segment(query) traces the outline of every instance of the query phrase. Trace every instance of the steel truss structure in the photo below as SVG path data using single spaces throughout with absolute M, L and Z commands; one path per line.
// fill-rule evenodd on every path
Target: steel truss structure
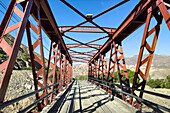
M 42 99 L 43 101 L 38 104 L 38 112 L 49 103 L 59 92 L 63 90 L 63 87 L 67 87 L 71 83 L 72 79 L 72 62 L 79 62 L 88 63 L 88 74 L 89 78 L 95 79 L 99 80 L 98 84 L 90 79 L 87 80 L 102 88 L 108 92 L 113 94 L 115 93 L 111 88 L 101 85 L 102 81 L 106 81 L 108 85 L 113 82 L 114 77 L 114 73 L 117 67 L 119 77 L 120 85 L 124 86 L 131 87 L 129 81 L 122 45 L 122 41 L 126 38 L 142 25 L 145 24 L 145 27 L 138 57 L 132 88 L 135 88 L 143 90 L 145 89 L 145 85 L 147 80 L 159 34 L 161 28 L 161 24 L 164 19 L 170 31 L 170 15 L 168 11 L 170 2 L 169 0 L 140 0 L 136 6 L 119 26 L 118 28 L 114 28 L 102 27 L 95 23 L 93 20 L 102 15 L 124 4 L 130 0 L 125 0 L 115 5 L 93 17 L 89 18 L 84 15 L 74 7 L 65 0 L 59 0 L 62 2 L 86 20 L 74 26 L 58 26 L 55 20 L 47 0 L 11 0 L 10 4 L 1 23 L 0 30 L 0 46 L 3 50 L 9 56 L 7 60 L 0 64 L 0 70 L 3 74 L 0 84 L 0 102 L 3 103 L 5 97 L 9 82 L 22 39 L 25 31 L 26 30 L 27 37 L 31 62 L 35 91 L 37 91 L 39 87 L 45 89 L 41 95 L 38 93 L 35 94 L 37 100 Z M 97 33 L 103 33 L 107 34 L 106 36 L 90 41 L 86 43 L 76 40 L 76 39 L 66 35 L 67 32 Z M 42 29 L 46 34 L 51 42 L 49 56 L 48 66 L 45 67 L 44 53 L 43 49 L 42 36 Z M 122 99 L 126 102 L 139 109 L 141 105 L 141 100 L 137 99 L 135 100 L 131 95 L 128 99 L 126 94 L 122 93 Z M 14 43 L 12 47 L 7 43 L 3 37 L 14 30 L 17 30 L 17 35 L 16 35 Z M 121 87 L 121 91 L 123 91 L 142 98 L 144 93 L 141 90 L 139 95 L 135 94 L 133 89 Z M 14 13 L 20 17 L 21 21 L 11 26 L 8 25 L 11 20 L 11 18 Z M 81 52 L 73 50 L 75 48 L 90 48 L 94 50 L 85 52 Z M 78 43 L 69 44 L 65 44 L 63 39 L 64 37 Z M 39 38 L 33 43 L 31 33 L 32 30 Z M 95 44 L 91 44 L 93 43 L 107 38 L 107 40 L 103 45 Z M 146 41 L 154 32 L 154 37 L 151 45 Z M 150 28 L 150 23 L 152 19 L 155 19 L 157 23 L 153 28 Z M 37 25 L 35 27 L 29 20 L 30 16 L 32 16 L 36 22 Z M 143 59 L 143 55 L 144 49 L 148 51 L 149 55 Z M 35 61 L 39 63 L 41 66 L 40 70 L 36 70 Z M 107 64 L 106 55 L 107 52 L 110 52 L 109 62 Z M 88 26 L 81 26 L 88 22 L 92 24 L 96 27 Z M 35 49 L 39 49 L 40 53 L 40 57 L 35 54 Z M 146 64 L 145 72 L 141 71 L 140 67 L 145 65 Z M 38 80 L 41 75 L 43 79 L 43 83 Z M 22 6 L 23 10 L 19 9 L 17 5 Z M 142 80 L 140 83 L 138 81 L 139 75 Z M 52 86 L 48 91 L 47 89 L 48 85 Z M 50 98 L 45 97 L 50 93 Z M 119 72 L 123 69 L 123 73 Z M 114 87 L 113 83 L 110 87 Z M 84 54 L 87 57 L 82 57 Z M 74 56 L 79 54 L 80 56 Z M 54 84 L 59 83 L 56 85 Z
M 0 46 L 9 57 L 8 60 L 7 60 L 0 64 L 0 72 L 3 72 L 3 74 L 0 85 L 0 102 L 3 102 L 8 86 L 9 82 L 15 62 L 23 36 L 25 29 L 26 31 L 28 41 L 30 57 L 34 83 L 35 91 L 39 89 L 37 87 L 44 88 L 48 85 L 47 84 L 51 85 L 66 79 L 65 83 L 63 83 L 67 86 L 70 81 L 71 80 L 67 80 L 68 78 L 72 77 L 72 61 L 67 49 L 67 48 L 62 38 L 58 27 L 52 13 L 49 5 L 47 1 L 43 0 L 40 2 L 37 0 L 20 0 L 11 0 L 10 4 L 4 17 L 1 23 L 0 32 Z M 42 28 L 51 41 L 51 44 L 49 58 L 48 67 L 45 67 L 44 55 L 42 39 L 42 34 L 41 32 Z M 7 43 L 3 37 L 5 35 L 16 29 L 18 30 L 12 47 Z M 39 111 L 50 102 L 52 101 L 52 100 L 62 88 L 61 89 L 51 94 L 50 99 L 46 97 L 42 102 L 38 104 L 38 109 Z M 44 90 L 43 94 L 39 95 L 39 93 L 36 93 L 36 98 L 37 100 L 43 97 L 54 90 L 54 88 L 62 86 L 61 85 L 61 83 L 56 86 L 54 86 L 49 90 Z M 21 21 L 9 27 L 9 23 L 11 19 L 13 13 L 17 14 L 20 17 Z M 38 38 L 32 45 L 32 37 L 30 31 L 31 29 L 38 37 Z M 30 15 L 34 18 L 37 24 L 37 27 L 32 24 L 29 20 Z M 36 71 L 35 65 L 35 61 L 39 63 L 41 65 L 41 69 L 37 70 Z M 38 48 L 40 51 L 40 57 L 35 54 L 34 55 L 34 50 Z M 43 83 L 38 80 L 39 75 L 43 77 Z M 23 10 L 19 9 L 17 5 L 19 4 L 22 6 Z M 52 81 L 48 80 L 51 75 L 53 77 Z M 49 72 L 49 69 L 51 69 L 54 71 Z M 53 51 L 54 55 L 51 55 Z M 45 72 L 46 70 L 47 68 L 47 72 Z M 51 61 L 54 60 L 54 62 Z
M 135 88 L 139 89 L 144 90 L 145 86 L 147 80 L 153 57 L 160 30 L 163 17 L 170 31 L 170 23 L 169 18 L 170 20 L 170 15 L 168 11 L 169 7 L 170 1 L 166 0 L 141 0 L 126 18 L 120 25 L 113 34 L 105 43 L 95 55 L 89 62 L 89 77 L 96 78 L 93 71 L 92 65 L 97 65 L 96 60 L 100 59 L 102 54 L 106 54 L 110 49 L 110 55 L 108 69 L 107 74 L 105 73 L 106 74 L 100 73 L 108 79 L 110 75 L 111 76 L 111 80 L 107 79 L 106 81 L 111 82 L 109 81 L 113 82 L 113 80 L 115 69 L 115 65 L 117 65 L 117 68 L 119 76 L 120 85 L 122 85 L 130 87 L 126 66 L 121 43 L 127 37 L 138 28 L 146 22 L 142 41 L 139 54 L 135 72 L 132 89 L 133 88 Z M 132 97 L 131 96 L 129 100 L 125 97 L 127 96 L 122 93 L 122 99 L 128 103 L 131 104 L 140 110 L 141 100 L 136 99 L 137 103 L 135 105 Z M 153 33 L 154 33 L 154 37 L 152 42 L 150 46 L 150 43 L 149 45 L 146 39 Z M 155 19 L 157 23 L 153 28 L 149 30 L 151 19 Z M 138 95 L 134 93 L 134 90 L 126 89 L 122 88 L 122 91 L 125 91 L 134 95 L 136 96 Z M 144 49 L 146 49 L 149 53 L 149 54 L 146 58 L 142 59 Z M 141 72 L 140 67 L 146 63 L 146 67 L 145 72 Z M 143 79 L 141 83 L 136 82 L 138 81 L 139 76 Z M 142 90 L 138 96 L 141 98 L 143 97 L 143 93 Z M 120 68 L 121 68 L 125 71 L 122 73 L 120 73 Z M 125 76 L 124 80 L 122 80 L 123 76 Z M 118 57 L 118 54 L 120 54 L 120 57 Z M 122 65 L 120 62 L 122 59 Z M 120 50 L 118 49 L 120 46 Z

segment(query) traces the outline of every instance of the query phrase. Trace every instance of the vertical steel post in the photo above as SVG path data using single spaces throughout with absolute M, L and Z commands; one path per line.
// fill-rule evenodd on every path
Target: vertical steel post
M 102 55 L 101 53 L 100 57 L 101 67 L 100 65 L 101 69 L 101 79 L 104 80 L 108 80 L 106 79 L 107 77 L 107 65 L 105 55 Z M 107 87 L 104 87 L 102 86 L 103 89 L 107 90 Z
M 61 79 L 58 81 L 63 81 L 63 56 L 61 52 L 61 44 L 62 43 L 58 42 L 59 46 L 59 67 L 60 71 L 59 69 L 59 77 L 60 75 L 59 79 Z M 63 86 L 60 85 L 64 84 L 62 82 L 61 84 L 60 82 L 59 87 L 62 86 L 61 87 L 60 91 L 63 91 Z
M 91 77 L 91 63 L 89 63 L 88 68 L 88 81 L 90 81 L 89 77 Z
M 115 58 L 116 56 L 115 60 L 116 58 L 117 69 L 119 77 L 120 85 L 123 85 L 131 87 L 130 86 L 129 80 L 126 67 L 125 60 L 122 47 L 121 43 L 117 44 L 114 42 L 113 43 L 113 44 L 115 52 Z M 122 94 L 122 98 L 125 102 L 126 101 L 125 96 L 126 95 Z M 126 90 L 122 87 L 121 90 L 124 91 Z M 121 70 L 123 70 L 122 74 L 121 71 Z M 129 89 L 128 92 L 130 93 Z M 118 56 L 119 53 L 120 56 Z
M 44 53 L 43 48 L 42 37 L 41 28 L 40 13 L 40 9 L 37 8 L 38 18 L 37 22 L 38 30 L 37 29 L 39 40 L 38 38 L 40 47 L 40 51 L 41 55 L 40 53 L 41 57 L 41 63 L 40 63 L 42 67 L 43 78 L 44 82 L 43 80 L 44 84 L 44 88 L 45 87 L 47 86 L 47 82 L 45 72 L 45 66 Z M 44 104 L 47 105 L 48 103 L 48 98 L 45 98 L 44 100 Z M 45 93 L 45 96 L 48 92 L 47 91 L 47 88 L 44 93 Z
M 115 50 L 113 53 L 113 43 L 111 44 L 110 53 L 109 61 L 107 73 L 108 74 L 107 77 L 107 81 L 113 83 L 114 81 L 113 82 L 114 78 L 114 75 L 116 62 Z M 112 89 L 108 89 L 111 90 L 108 92 L 113 93 Z M 113 87 L 113 85 L 110 86 Z
M 50 56 L 49 54 L 50 58 L 49 61 L 55 60 L 54 61 L 54 63 L 50 62 L 49 62 L 51 67 L 53 67 L 50 69 L 54 69 L 50 72 L 46 74 L 48 74 L 47 78 L 47 82 L 50 86 L 51 85 L 57 82 L 57 73 L 58 65 L 57 67 L 58 57 L 58 43 L 57 45 L 54 41 L 54 43 L 52 43 L 52 46 L 50 52 Z M 49 93 L 53 91 L 56 86 L 55 86 L 51 87 L 51 89 L 47 92 Z M 50 102 L 51 102 L 55 94 L 51 94 L 50 98 Z M 51 51 L 53 51 L 53 55 L 51 58 Z M 51 78 L 52 75 L 52 80 Z M 48 68 L 47 70 L 49 70 Z
M 32 74 L 33 74 L 34 86 L 35 90 L 38 90 L 38 84 L 37 75 L 35 67 L 35 63 L 34 59 L 35 59 L 33 51 L 34 50 L 33 47 L 31 38 L 30 29 L 30 23 L 27 23 L 27 25 L 26 29 L 28 42 L 30 56 L 31 60 Z M 34 94 L 36 95 L 36 99 L 38 100 L 40 98 L 38 93 Z M 42 110 L 41 109 L 41 107 L 39 103 L 38 105 L 38 111 Z
M 24 32 L 24 31 L 26 27 L 30 12 L 31 12 L 33 2 L 34 1 L 30 0 L 26 2 L 26 4 L 25 9 L 22 17 L 21 20 L 17 34 L 13 45 L 12 48 L 11 48 L 3 38 L 5 32 L 10 19 L 15 7 L 16 7 L 16 2 L 14 1 L 11 2 L 9 7 L 1 24 L 2 29 L 1 27 L 0 31 L 1 34 L 0 45 L 8 55 L 9 57 L 9 59 L 1 64 L 0 65 L 0 71 L 4 71 L 1 81 L 0 86 L 0 102 L 3 102 L 5 95 L 9 82 L 12 72 L 19 49 Z M 6 22 L 7 17 L 9 17 L 9 18 Z M 3 25 L 7 25 L 4 27 L 2 27 Z M 9 13 L 11 14 L 6 14 Z
M 144 90 L 145 86 L 148 76 L 151 65 L 151 64 L 153 57 L 156 45 L 158 38 L 159 33 L 162 21 L 163 18 L 161 14 L 159 16 L 158 12 L 153 11 L 151 6 L 148 10 L 148 14 L 147 17 L 144 31 L 143 36 L 143 37 L 140 49 L 138 57 L 138 59 L 136 67 L 134 79 L 132 88 L 137 88 L 141 87 L 142 90 Z M 157 25 L 150 30 L 149 29 L 151 19 L 152 15 L 154 16 L 157 22 Z M 137 100 L 137 104 L 135 104 L 135 106 L 133 102 L 133 98 L 131 96 L 130 100 L 130 104 L 132 104 L 133 105 L 137 108 L 140 109 L 141 101 L 139 100 Z M 155 31 L 154 37 L 152 42 L 152 46 L 149 45 L 146 39 L 152 34 L 154 33 Z M 149 55 L 144 59 L 142 59 L 144 50 L 145 48 L 149 53 Z M 145 69 L 145 73 L 144 74 L 140 68 L 141 66 L 145 64 L 146 62 L 147 64 Z M 142 80 L 142 82 L 138 83 L 139 74 L 141 76 Z M 143 96 L 143 92 L 140 92 L 139 97 L 142 98 Z M 136 95 L 133 90 L 132 93 Z

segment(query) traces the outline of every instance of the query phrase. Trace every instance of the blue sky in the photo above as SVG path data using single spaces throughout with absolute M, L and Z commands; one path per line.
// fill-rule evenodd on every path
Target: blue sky
M 140 0 L 132 0 L 115 9 L 95 19 L 93 21 L 102 27 L 106 27 L 117 28 L 120 24 L 126 17 L 139 1 Z M 57 22 L 58 26 L 73 26 L 78 24 L 86 20 L 72 10 L 59 0 L 48 0 L 49 3 L 52 11 Z M 116 4 L 120 2 L 120 0 L 65 0 L 68 2 L 73 6 L 76 8 L 85 15 L 88 14 L 93 14 L 94 16 L 103 11 Z M 125 39 L 122 44 L 123 45 L 124 53 L 125 57 L 129 57 L 138 54 L 141 43 L 144 30 L 144 25 L 141 27 Z M 166 25 L 164 19 L 163 22 L 160 33 L 155 53 L 158 54 L 170 55 L 169 47 L 170 37 L 170 33 L 167 26 Z M 95 32 L 94 34 L 90 33 L 84 34 L 86 33 L 67 33 L 65 34 L 69 36 L 85 43 L 92 40 L 105 36 L 107 35 L 104 33 L 96 34 Z M 45 57 L 48 58 L 48 52 L 47 50 L 49 46 L 50 42 L 48 38 L 47 39 L 44 33 L 43 34 L 43 41 L 44 45 L 47 49 L 44 48 L 44 52 L 47 53 Z M 74 50 L 82 52 L 89 51 L 93 49 L 79 49 L 78 48 L 74 49 Z M 64 38 L 64 40 L 66 44 L 75 43 L 69 39 Z M 0 15 L 5 15 L 1 12 L 5 12 L 5 10 L 1 5 L 0 8 Z M 102 40 L 95 43 L 96 44 L 101 44 L 101 45 L 108 39 L 104 39 Z M 9 5 L 9 1 L 5 0 L 0 0 L 2 2 L 8 6 Z M 26 45 L 27 45 L 27 41 L 25 37 L 24 36 L 22 43 Z M 83 25 L 87 26 L 93 26 L 92 24 L 88 23 Z M 151 42 L 152 38 L 153 37 L 149 37 L 147 42 Z M 151 26 L 155 24 L 154 18 L 151 23 Z M 1 21 L 3 16 L 0 16 L 0 21 Z

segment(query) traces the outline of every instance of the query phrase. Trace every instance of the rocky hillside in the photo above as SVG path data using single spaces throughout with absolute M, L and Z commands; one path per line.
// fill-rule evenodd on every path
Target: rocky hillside
M 87 75 L 88 73 L 88 64 L 86 63 L 84 63 L 80 65 L 73 65 L 73 77 L 74 77 L 78 75 Z
M 150 75 L 152 79 L 165 79 L 167 75 L 170 75 L 170 56 L 166 55 L 163 55 L 155 54 L 153 58 L 153 59 L 150 71 Z M 126 60 L 127 68 L 131 69 L 131 70 L 135 71 L 137 59 L 138 58 L 136 54 L 135 56 L 129 57 L 124 60 Z M 141 70 L 144 70 L 146 65 L 146 63 L 142 68 L 141 66 Z M 145 54 L 143 58 L 146 58 L 147 54 L 146 56 Z
M 153 59 L 150 71 L 150 75 L 152 79 L 165 79 L 167 75 L 170 75 L 170 56 L 166 55 L 163 55 L 155 54 Z M 87 75 L 88 73 L 88 64 L 85 64 L 84 62 L 84 64 L 73 66 L 73 75 Z M 137 60 L 138 56 L 136 55 L 134 56 L 133 56 L 125 58 L 126 64 L 128 69 L 130 69 L 134 71 L 135 71 Z M 140 69 L 144 70 L 145 68 L 145 66 L 144 66 Z M 144 58 L 148 55 L 144 55 L 143 59 Z M 107 64 L 109 60 L 107 57 Z
M 17 57 L 14 68 L 15 70 L 19 70 L 23 68 L 24 67 L 31 67 L 31 62 L 29 53 L 29 49 L 25 45 L 21 44 L 19 50 L 18 55 L 17 53 Z M 8 55 L 4 52 L 2 48 L 0 46 L 0 64 L 8 59 Z M 12 48 L 14 41 L 14 37 L 10 36 L 12 35 L 6 34 L 4 37 L 4 38 Z M 39 69 L 41 68 L 41 65 L 37 62 L 35 61 L 36 68 Z M 34 54 L 36 54 L 40 59 L 40 55 L 34 52 Z M 47 60 L 45 59 L 46 64 L 44 65 L 47 65 Z

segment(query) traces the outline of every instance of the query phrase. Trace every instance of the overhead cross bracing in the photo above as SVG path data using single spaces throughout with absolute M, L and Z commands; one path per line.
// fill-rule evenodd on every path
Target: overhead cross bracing
M 64 0 L 61 0 L 61 2 L 62 2 L 78 14 L 87 21 L 81 22 L 81 23 L 74 26 L 59 26 L 61 33 L 64 37 L 74 42 L 77 42 L 77 46 L 70 46 L 74 44 L 67 44 L 68 50 L 68 51 L 72 52 L 76 52 L 75 53 L 71 53 L 71 56 L 80 55 L 81 55 L 80 59 L 81 60 L 80 63 L 83 60 L 85 62 L 86 62 L 90 59 L 84 60 L 86 59 L 81 59 L 84 55 L 93 56 L 95 53 L 96 52 L 95 49 L 98 50 L 101 48 L 94 45 L 99 45 L 98 42 L 99 41 L 103 39 L 107 39 L 115 32 L 116 28 L 114 28 L 102 27 L 93 21 L 94 19 L 98 18 L 108 12 L 124 4 L 130 0 L 125 0 L 115 5 L 100 13 L 90 18 L 89 18 L 85 15 L 82 13 L 68 2 Z M 82 43 L 84 42 L 80 40 L 78 40 L 75 38 L 64 34 L 68 33 L 69 32 L 89 33 L 103 33 L 107 35 L 99 38 L 97 38 L 86 43 Z M 92 49 L 88 51 L 90 52 L 84 52 L 76 51 L 75 48 L 86 48 L 84 47 Z M 87 23 L 90 23 L 95 26 L 82 26 Z M 72 61 L 74 62 L 78 62 L 78 58 L 76 61 Z M 79 39 L 81 39 L 80 37 Z M 91 44 L 92 43 L 94 44 Z

